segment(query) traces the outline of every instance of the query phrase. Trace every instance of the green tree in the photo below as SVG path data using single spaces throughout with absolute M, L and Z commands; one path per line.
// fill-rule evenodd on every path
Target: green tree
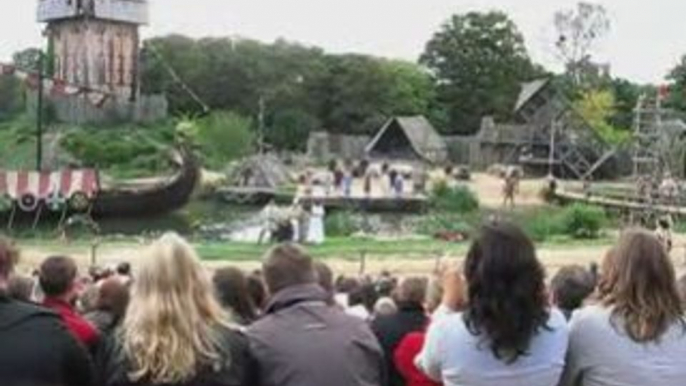
M 196 132 L 196 140 L 208 165 L 213 168 L 221 168 L 231 161 L 250 154 L 254 148 L 254 137 L 253 124 L 252 120 L 233 112 L 216 112 L 198 121 L 196 129 L 184 129 L 191 132 Z
M 13 62 L 15 66 L 19 69 L 23 71 L 30 72 L 38 72 L 40 60 L 41 52 L 38 48 L 28 48 L 21 51 L 17 52 L 13 55 Z
M 472 12 L 452 16 L 433 37 L 428 43 L 420 61 L 433 72 L 437 85 L 437 104 L 444 106 L 448 116 L 449 132 L 466 134 L 476 132 L 484 115 L 492 115 L 499 119 L 509 119 L 520 88 L 520 83 L 540 75 L 528 56 L 523 37 L 512 20 L 504 13 L 495 11 L 487 13 Z
M 265 137 L 266 142 L 279 149 L 303 151 L 306 150 L 307 140 L 310 132 L 317 130 L 320 126 L 319 120 L 315 117 L 307 113 L 300 109 L 279 109 L 270 119 L 270 121 L 266 128 Z
M 22 110 L 24 104 L 22 83 L 18 78 L 11 76 L 4 76 L 0 75 L 0 120 L 4 120 L 12 118 Z
M 389 91 L 388 98 L 392 115 L 426 115 L 430 109 L 432 100 L 435 98 L 435 87 L 430 74 L 427 70 L 414 63 L 404 61 L 395 60 L 382 62 L 382 66 L 389 76 Z
M 681 57 L 680 62 L 668 73 L 667 80 L 670 82 L 669 87 L 669 93 L 667 101 L 667 106 L 682 112 L 686 112 L 686 55 Z
M 643 87 L 626 79 L 619 78 L 615 78 L 610 81 L 609 87 L 614 95 L 615 102 L 614 107 L 614 113 L 609 121 L 612 125 L 620 129 L 627 131 L 633 130 L 635 113 L 634 111 L 640 96 L 643 91 Z
M 343 133 L 369 133 L 375 131 L 388 116 L 426 114 L 431 111 L 434 89 L 433 81 L 427 71 L 414 63 L 376 58 L 363 55 L 329 55 L 319 49 L 281 40 L 268 44 L 242 38 L 209 38 L 196 40 L 177 35 L 147 40 L 144 45 L 142 71 L 142 88 L 145 93 L 165 93 L 169 99 L 171 111 L 176 114 L 194 114 L 202 111 L 202 105 L 187 90 L 192 90 L 201 101 L 213 109 L 230 110 L 256 120 L 263 116 L 266 139 L 274 146 L 289 149 L 302 147 L 310 131 L 324 128 Z M 284 135 L 289 132 L 298 137 Z
M 611 124 L 611 120 L 615 113 L 615 99 L 613 93 L 607 90 L 592 90 L 584 93 L 581 98 L 575 104 L 575 108 L 588 123 L 605 142 L 618 145 L 624 143 L 629 140 L 631 136 L 630 132 L 615 127 Z
M 371 57 L 360 55 L 343 55 L 339 56 L 327 56 L 326 61 L 326 72 L 313 85 L 312 93 L 318 100 L 318 113 L 325 128 L 334 132 L 356 134 L 364 134 L 372 132 L 380 126 L 389 114 L 388 97 L 390 91 L 388 85 L 388 73 L 384 71 L 381 61 Z

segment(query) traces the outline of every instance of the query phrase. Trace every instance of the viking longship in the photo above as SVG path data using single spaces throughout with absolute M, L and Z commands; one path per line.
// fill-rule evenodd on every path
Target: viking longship
M 186 149 L 175 150 L 174 159 L 177 169 L 172 176 L 145 181 L 123 181 L 104 184 L 97 169 L 67 169 L 56 171 L 0 171 L 0 212 L 13 217 L 17 215 L 48 216 L 52 214 L 66 215 L 76 213 L 88 214 L 94 218 L 143 216 L 161 214 L 181 208 L 189 201 L 200 175 L 199 165 L 191 151 Z

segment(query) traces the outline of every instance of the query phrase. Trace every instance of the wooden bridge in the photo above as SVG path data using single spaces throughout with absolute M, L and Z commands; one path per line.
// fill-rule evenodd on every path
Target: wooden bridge
M 375 196 L 356 195 L 346 196 L 339 194 L 335 194 L 320 196 L 309 196 L 301 193 L 291 192 L 270 188 L 252 187 L 227 187 L 218 189 L 217 193 L 221 199 L 229 203 L 240 205 L 254 205 L 258 206 L 265 205 L 273 200 L 279 204 L 291 204 L 296 198 L 304 205 L 310 205 L 317 201 L 322 202 L 326 210 L 348 210 L 374 212 L 418 213 L 428 209 L 428 199 L 425 195 L 411 194 L 396 196 Z
M 420 213 L 428 209 L 428 200 L 426 196 L 420 195 L 408 195 L 396 197 L 371 197 L 353 196 L 349 197 L 341 196 L 331 196 L 319 197 L 303 196 L 298 199 L 305 205 L 310 205 L 317 201 L 322 202 L 326 210 L 350 210 L 377 213 L 387 213 L 391 212 L 396 213 Z
M 635 212 L 651 212 L 661 214 L 667 214 L 677 216 L 686 216 L 686 207 L 678 204 L 654 203 L 643 202 L 633 197 L 627 196 L 626 198 L 622 198 L 617 195 L 611 196 L 599 195 L 592 193 L 578 192 L 562 189 L 557 189 L 554 196 L 560 201 L 564 203 L 571 203 L 576 202 L 594 205 L 603 207 L 607 209 Z

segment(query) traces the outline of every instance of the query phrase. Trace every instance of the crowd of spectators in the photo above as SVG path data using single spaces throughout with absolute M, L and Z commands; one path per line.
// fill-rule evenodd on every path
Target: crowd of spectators
M 48 256 L 30 278 L 15 274 L 20 252 L 12 240 L 0 238 L 0 384 L 11 386 L 121 386 L 125 385 L 204 386 L 491 386 L 510 385 L 533 386 L 680 386 L 686 383 L 686 321 L 684 313 L 686 278 L 678 279 L 666 249 L 652 233 L 628 229 L 598 267 L 564 266 L 549 280 L 530 239 L 515 225 L 494 222 L 484 225 L 474 239 L 461 267 L 446 263 L 435 275 L 396 277 L 385 271 L 376 277 L 336 275 L 324 262 L 313 259 L 303 247 L 290 243 L 276 245 L 264 256 L 261 269 L 249 273 L 230 266 L 212 271 L 204 268 L 193 247 L 179 235 L 167 234 L 143 250 L 135 268 L 127 264 L 81 273 L 74 259 L 67 256 Z

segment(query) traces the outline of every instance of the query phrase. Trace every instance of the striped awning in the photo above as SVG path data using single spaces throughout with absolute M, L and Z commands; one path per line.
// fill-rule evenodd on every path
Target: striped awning
M 8 196 L 13 200 L 17 200 L 26 195 L 32 195 L 38 199 L 44 199 L 58 192 L 65 198 L 69 198 L 75 193 L 80 192 L 91 198 L 95 196 L 99 190 L 97 172 L 92 169 L 74 169 L 49 172 L 21 171 L 0 171 L 0 193 Z

